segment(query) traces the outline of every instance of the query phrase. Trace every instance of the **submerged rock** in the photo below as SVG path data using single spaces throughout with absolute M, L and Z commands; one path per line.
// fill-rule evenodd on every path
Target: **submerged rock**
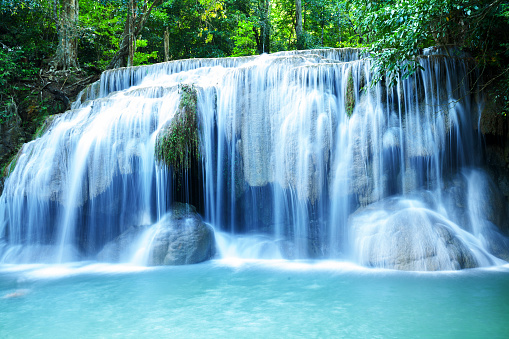
M 215 253 L 215 239 L 212 227 L 204 223 L 194 207 L 190 205 L 181 203 L 175 203 L 171 211 L 156 224 L 151 226 L 132 226 L 112 241 L 106 244 L 96 257 L 100 261 L 120 262 L 131 261 L 145 247 L 146 255 L 143 264 L 152 265 L 179 265 L 199 263 L 210 259 Z
M 454 270 L 477 267 L 492 264 L 492 260 L 470 234 L 464 231 L 441 215 L 426 208 L 422 203 L 413 200 L 393 199 L 388 199 L 377 203 L 373 204 L 353 214 L 350 218 L 349 223 L 354 233 L 356 256 L 360 263 L 367 266 L 403 270 L 432 271 L 443 270 Z
M 445 182 L 446 188 L 443 192 L 444 205 L 447 211 L 449 219 L 471 233 L 479 239 L 487 251 L 497 257 L 507 261 L 509 260 L 509 238 L 506 237 L 508 227 L 508 223 L 505 200 L 494 182 L 487 173 L 479 170 L 465 170 L 453 178 Z
M 125 231 L 116 238 L 106 244 L 103 248 L 97 255 L 97 260 L 105 262 L 122 262 L 129 261 L 132 257 L 132 252 L 136 250 L 135 248 L 138 241 L 137 241 L 142 235 L 150 226 L 148 225 L 144 225 L 140 226 L 132 226 Z
M 509 238 L 503 235 L 499 230 L 497 226 L 492 223 L 488 221 L 484 221 L 479 236 L 484 246 L 488 252 L 497 257 L 504 260 L 509 262 Z
M 81 260 L 82 256 L 79 250 L 74 245 L 66 245 L 62 246 L 42 244 L 25 246 L 23 245 L 12 245 L 10 246 L 4 243 L 0 243 L 0 262 L 14 264 L 37 263 L 57 263 L 64 259 L 67 261 L 72 261 Z

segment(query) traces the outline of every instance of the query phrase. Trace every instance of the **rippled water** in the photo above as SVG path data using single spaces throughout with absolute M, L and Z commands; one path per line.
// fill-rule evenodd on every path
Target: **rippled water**
M 90 263 L 60 266 L 0 266 L 0 338 L 32 338 L 137 337 L 172 338 L 306 337 L 404 338 L 415 337 L 435 338 L 444 337 L 504 338 L 509 332 L 509 265 L 494 268 L 466 270 L 458 272 L 415 273 L 367 269 L 347 263 L 333 262 L 308 262 L 228 260 L 215 260 L 207 263 L 187 266 L 151 268 Z

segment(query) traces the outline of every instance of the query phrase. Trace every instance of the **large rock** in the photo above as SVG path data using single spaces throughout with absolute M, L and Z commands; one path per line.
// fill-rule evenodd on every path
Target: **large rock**
M 190 205 L 179 203 L 175 203 L 171 213 L 158 225 L 159 229 L 155 237 L 151 247 L 151 253 L 148 259 L 148 265 L 178 265 L 199 263 L 210 259 L 215 253 L 215 242 L 214 233 L 212 227 L 204 223 L 194 207 Z
M 209 259 L 215 254 L 215 239 L 212 227 L 204 223 L 193 206 L 175 202 L 171 211 L 156 224 L 151 226 L 132 226 L 111 242 L 107 243 L 97 256 L 98 261 L 120 262 L 137 261 L 135 262 L 151 265 L 178 265 L 199 263 Z
M 393 199 L 387 199 L 378 203 L 373 204 L 353 214 L 350 218 L 349 223 L 352 230 L 355 242 L 354 251 L 358 261 L 362 264 L 368 266 L 404 270 L 430 271 L 445 270 L 456 270 L 493 264 L 490 256 L 480 248 L 481 244 L 471 235 L 452 223 L 441 215 L 428 209 L 421 203 L 415 200 Z

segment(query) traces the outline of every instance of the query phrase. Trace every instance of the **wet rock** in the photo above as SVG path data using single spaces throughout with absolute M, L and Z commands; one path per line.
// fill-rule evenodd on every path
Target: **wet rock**
M 205 224 L 193 206 L 180 203 L 175 203 L 172 209 L 172 213 L 159 225 L 160 229 L 156 234 L 148 261 L 148 265 L 178 265 L 199 263 L 210 259 L 215 253 L 215 241 L 213 229 L 209 225 Z
M 457 224 L 467 231 L 472 233 L 472 230 L 468 208 L 468 203 L 467 198 L 468 190 L 467 183 L 464 176 L 460 175 L 456 175 L 453 179 L 445 180 L 445 187 L 442 193 L 443 197 L 444 205 L 451 221 Z
M 142 235 L 150 226 L 148 225 L 143 225 L 141 226 L 132 226 L 125 231 L 116 238 L 106 244 L 103 248 L 97 255 L 97 260 L 104 262 L 112 262 L 116 263 L 121 262 L 126 262 L 130 260 L 133 254 L 136 249 L 134 248 L 139 239 Z
M 453 178 L 445 181 L 445 189 L 443 193 L 444 203 L 450 219 L 461 227 L 477 236 L 483 229 L 482 225 L 487 222 L 496 226 L 496 228 L 502 232 L 509 230 L 509 225 L 506 208 L 506 202 L 500 190 L 488 174 L 480 170 L 469 170 L 457 175 Z
M 6 121 L 0 123 L 0 171 L 7 161 L 8 163 L 10 155 L 15 153 L 21 140 L 23 133 L 21 126 L 21 120 L 19 116 L 16 104 L 14 102 L 7 105 L 7 116 Z M 5 173 L 2 175 L 6 175 Z
M 355 105 L 355 93 L 354 82 L 351 69 L 349 69 L 347 79 L 345 98 L 345 110 L 348 116 L 350 117 L 353 113 Z
M 209 259 L 215 254 L 215 239 L 212 227 L 204 223 L 194 207 L 190 205 L 181 203 L 174 203 L 171 212 L 155 225 L 149 226 L 132 226 L 112 241 L 106 244 L 97 257 L 98 261 L 119 262 L 124 262 L 132 260 L 141 247 L 148 245 L 147 265 L 179 265 L 199 263 Z M 143 242 L 143 238 L 152 231 L 147 239 L 149 244 Z
M 488 255 L 474 244 L 464 240 L 470 236 L 465 232 L 442 216 L 428 209 L 420 201 L 399 199 L 387 199 L 355 212 L 349 219 L 349 225 L 353 231 L 355 242 L 355 255 L 360 263 L 367 266 L 403 270 L 432 271 L 443 270 L 454 270 L 477 267 L 486 264 L 491 264 L 491 260 Z
M 56 263 L 62 261 L 73 261 L 80 260 L 82 256 L 78 249 L 72 245 L 64 245 L 63 247 L 59 246 L 43 244 L 23 246 L 24 245 L 8 245 L 4 243 L 0 245 L 0 261 L 4 263 L 16 264 L 33 263 Z
M 497 226 L 492 223 L 488 221 L 484 221 L 484 224 L 480 232 L 480 238 L 488 252 L 499 258 L 509 262 L 509 238 L 501 234 Z

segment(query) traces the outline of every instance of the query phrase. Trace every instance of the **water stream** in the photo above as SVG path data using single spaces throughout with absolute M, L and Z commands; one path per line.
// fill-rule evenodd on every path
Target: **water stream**
M 94 259 L 103 246 L 131 227 L 155 225 L 168 213 L 177 189 L 184 192 L 186 202 L 196 204 L 204 219 L 217 231 L 218 255 L 258 259 L 319 259 L 353 261 L 360 265 L 411 270 L 447 270 L 504 264 L 503 258 L 509 258 L 509 242 L 502 232 L 507 228 L 506 209 L 482 166 L 482 145 L 476 128 L 482 100 L 470 91 L 468 61 L 427 53 L 419 60 L 424 69 L 390 89 L 383 82 L 372 85 L 371 63 L 356 48 L 288 52 L 242 58 L 186 60 L 104 72 L 100 81 L 83 93 L 68 112 L 55 117 L 41 137 L 25 145 L 0 197 L 0 263 L 64 262 Z M 173 171 L 155 160 L 154 149 L 158 135 L 171 121 L 182 100 L 182 83 L 196 90 L 201 154 L 197 177 L 188 175 L 183 183 L 172 180 Z M 201 186 L 196 195 L 190 185 Z

